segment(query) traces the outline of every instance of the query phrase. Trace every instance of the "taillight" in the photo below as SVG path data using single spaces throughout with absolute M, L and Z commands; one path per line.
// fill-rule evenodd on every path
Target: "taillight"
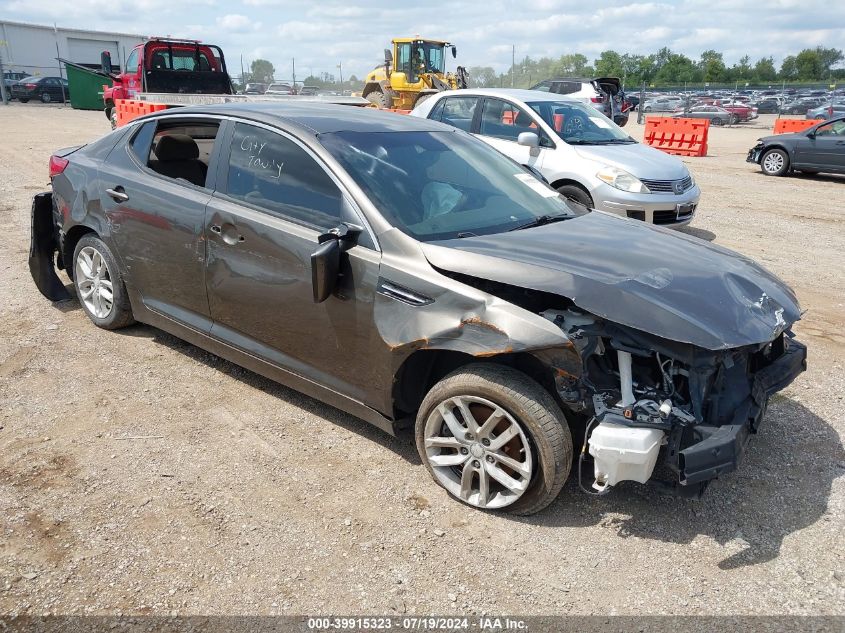
M 66 159 L 55 155 L 51 155 L 49 162 L 49 175 L 51 179 L 56 176 L 62 173 L 70 162 Z
M 28 89 L 32 90 L 36 88 L 37 86 L 37 84 L 32 83 L 28 83 L 24 86 Z
M 601 97 L 591 97 L 591 102 L 596 103 L 601 103 L 603 102 L 603 98 Z

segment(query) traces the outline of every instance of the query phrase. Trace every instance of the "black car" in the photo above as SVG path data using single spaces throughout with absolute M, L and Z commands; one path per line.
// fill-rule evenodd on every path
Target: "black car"
M 22 103 L 26 103 L 32 99 L 40 99 L 43 103 L 62 102 L 69 100 L 70 95 L 67 80 L 60 77 L 39 77 L 31 76 L 23 79 L 12 86 L 12 95 Z
M 758 143 L 748 152 L 747 161 L 758 164 L 765 175 L 782 176 L 797 171 L 808 173 L 845 173 L 845 116 L 841 116 L 816 125 L 800 132 L 770 136 L 759 139 Z
M 436 482 L 457 499 L 476 507 L 530 515 L 553 502 L 570 474 L 574 437 L 585 437 L 579 460 L 593 462 L 592 487 L 603 492 L 621 480 L 648 481 L 660 455 L 677 490 L 697 494 L 712 479 L 736 469 L 749 436 L 760 429 L 769 398 L 805 370 L 806 350 L 789 331 L 801 310 L 788 286 L 752 261 L 706 241 L 617 216 L 586 212 L 493 148 L 463 131 L 430 120 L 367 109 L 304 102 L 233 104 L 172 109 L 140 118 L 87 146 L 59 151 L 50 160 L 52 191 L 35 196 L 29 267 L 37 286 L 49 299 L 69 298 L 55 267 L 67 272 L 83 310 L 97 327 L 113 330 L 141 320 L 364 419 L 391 433 L 413 427 L 420 459 Z
M 7 99 L 12 99 L 11 87 L 19 81 L 27 77 L 26 73 L 7 71 L 4 72 L 2 80 L 4 85 Z
M 755 104 L 758 110 L 758 114 L 777 113 L 779 112 L 781 107 L 780 102 L 776 99 L 762 99 Z

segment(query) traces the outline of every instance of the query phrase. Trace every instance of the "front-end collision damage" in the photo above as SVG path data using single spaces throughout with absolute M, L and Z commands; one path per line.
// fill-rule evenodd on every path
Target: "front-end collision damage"
M 52 194 L 48 191 L 36 195 L 33 200 L 31 215 L 31 241 L 28 262 L 31 274 L 37 288 L 45 297 L 52 301 L 62 301 L 71 297 L 56 273 L 55 263 L 57 254 L 60 250 L 56 221 L 54 215 Z
M 676 475 L 672 485 L 682 487 L 681 492 L 692 493 L 699 492 L 708 481 L 736 469 L 750 435 L 757 432 L 771 395 L 786 386 L 806 368 L 806 347 L 796 341 L 788 329 L 777 334 L 771 341 L 728 350 L 705 350 L 689 344 L 680 344 L 609 322 L 577 310 L 547 310 L 542 315 L 562 328 L 575 347 L 582 363 L 580 380 L 559 394 L 567 407 L 586 412 L 593 417 L 585 437 L 581 460 L 588 446 L 595 459 L 596 489 L 601 491 L 623 479 L 642 481 L 650 478 L 654 460 L 645 477 L 620 475 L 617 480 L 613 476 L 621 466 L 629 468 L 646 460 L 631 447 L 637 433 L 620 434 L 617 445 L 594 450 L 589 432 L 605 425 L 614 428 L 641 429 L 643 436 L 656 429 L 663 432 L 661 445 L 653 447 L 653 457 L 661 450 L 664 464 Z
M 751 260 L 714 245 L 684 235 L 667 237 L 664 231 L 593 212 L 573 220 L 532 230 L 423 244 L 424 256 L 440 273 L 542 316 L 561 330 L 569 344 L 564 363 L 551 363 L 556 394 L 564 408 L 590 420 L 584 434 L 583 452 L 594 456 L 595 489 L 603 490 L 621 480 L 650 480 L 657 451 L 672 474 L 671 485 L 679 492 L 696 493 L 710 480 L 736 469 L 750 435 L 756 433 L 771 395 L 787 385 L 806 368 L 806 348 L 794 339 L 790 328 L 802 313 L 791 288 Z M 598 428 L 601 441 L 590 444 L 590 437 Z M 656 430 L 663 434 L 659 443 L 651 442 Z

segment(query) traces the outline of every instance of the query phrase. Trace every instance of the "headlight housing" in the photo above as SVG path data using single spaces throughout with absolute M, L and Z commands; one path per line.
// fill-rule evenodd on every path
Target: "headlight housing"
M 634 193 L 650 193 L 650 190 L 641 181 L 631 174 L 624 170 L 610 166 L 605 166 L 595 176 L 613 187 L 623 191 Z

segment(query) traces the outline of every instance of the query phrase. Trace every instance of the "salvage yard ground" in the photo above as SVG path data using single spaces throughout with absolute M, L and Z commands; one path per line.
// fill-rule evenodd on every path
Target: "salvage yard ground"
M 152 328 L 138 325 L 112 334 L 93 327 L 75 300 L 53 305 L 36 291 L 26 266 L 31 196 L 46 189 L 48 157 L 53 149 L 88 142 L 109 130 L 103 114 L 53 106 L 15 104 L 0 108 L 0 474 L 0 610 L 4 614 L 86 613 L 319 614 L 337 613 L 700 614 L 845 614 L 845 451 L 845 177 L 767 178 L 744 160 L 747 149 L 772 126 L 770 115 L 746 127 L 711 129 L 709 156 L 686 160 L 704 194 L 690 233 L 753 257 L 790 284 L 808 312 L 795 330 L 809 348 L 809 370 L 772 402 L 764 424 L 739 471 L 713 484 L 701 500 L 678 499 L 630 482 L 601 498 L 586 497 L 570 481 L 557 501 L 539 515 L 521 519 L 479 512 L 449 500 L 428 476 L 409 437 L 393 438 L 343 413 L 255 375 Z M 640 140 L 644 129 L 632 121 L 627 130 Z

